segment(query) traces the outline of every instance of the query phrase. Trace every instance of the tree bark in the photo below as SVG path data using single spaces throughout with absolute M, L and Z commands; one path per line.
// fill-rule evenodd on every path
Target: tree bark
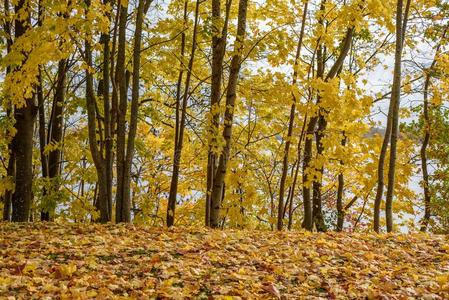
M 51 181 L 51 187 L 49 191 L 51 193 L 57 191 L 59 188 L 58 178 L 61 174 L 62 150 L 62 146 L 61 144 L 63 136 L 63 130 L 65 95 L 65 86 L 67 67 L 67 61 L 64 59 L 58 62 L 58 74 L 52 111 L 48 136 L 48 144 L 57 144 L 57 147 L 51 150 L 48 154 L 48 176 Z M 46 221 L 50 221 L 53 219 L 56 203 L 50 203 L 50 207 L 41 213 L 41 220 Z
M 43 85 L 42 72 L 41 67 L 39 67 L 38 74 L 38 84 L 36 90 L 38 105 L 39 127 L 38 126 L 39 140 L 39 145 L 42 177 L 48 179 L 48 157 L 45 152 L 45 148 L 47 144 L 46 124 L 45 117 L 45 109 L 43 91 Z M 47 206 L 47 203 L 42 203 L 43 199 L 41 201 L 41 221 L 49 221 L 50 217 Z M 43 12 L 42 1 L 40 0 L 38 2 L 38 26 L 42 25 Z M 44 198 L 47 196 L 47 189 L 45 186 L 42 191 Z
M 279 196 L 278 209 L 277 230 L 282 230 L 283 226 L 284 210 L 285 212 L 284 203 L 284 192 L 288 169 L 288 164 L 289 152 L 291 141 L 294 124 L 295 115 L 296 111 L 296 103 L 298 100 L 292 91 L 292 103 L 290 111 L 288 131 L 285 145 L 283 161 L 281 177 L 280 184 Z M 305 24 L 307 14 L 307 10 L 308 0 L 304 4 L 304 9 L 302 19 L 301 29 L 298 41 L 293 69 L 294 69 L 293 74 L 292 87 L 295 88 L 296 87 L 298 72 L 298 66 L 301 52 L 302 42 L 303 41 Z
M 101 34 L 101 41 L 103 45 L 103 57 L 102 92 L 104 116 L 104 125 L 105 147 L 105 162 L 106 184 L 106 199 L 100 199 L 100 201 L 105 201 L 107 205 L 107 220 L 111 222 L 112 216 L 112 191 L 113 169 L 113 140 L 112 136 L 113 132 L 113 124 L 111 116 L 111 103 L 109 89 L 110 91 L 110 70 L 109 66 L 111 58 L 110 49 L 110 35 L 109 31 Z M 110 0 L 103 0 L 104 5 L 112 4 Z M 111 16 L 108 12 L 107 18 L 111 21 Z
M 211 197 L 210 226 L 216 228 L 220 226 L 219 218 L 220 210 L 223 194 L 224 181 L 227 169 L 227 164 L 229 159 L 230 153 L 235 102 L 239 71 L 240 71 L 242 54 L 244 47 L 244 41 L 246 30 L 247 0 L 239 0 L 238 21 L 236 39 L 234 47 L 234 54 L 231 61 L 230 72 L 226 96 L 226 107 L 224 119 L 223 137 L 225 141 L 225 146 L 219 158 L 219 162 L 214 179 Z
M 423 106 L 424 130 L 424 137 L 422 145 L 420 151 L 421 165 L 423 182 L 424 198 L 424 206 L 425 208 L 420 230 L 424 232 L 426 231 L 428 226 L 431 214 L 431 209 L 430 205 L 431 201 L 431 197 L 429 183 L 429 177 L 427 163 L 427 149 L 430 139 L 430 121 L 429 112 L 428 91 L 430 83 L 430 76 L 428 73 L 425 80 L 423 96 L 424 100 Z
M 188 66 L 183 97 L 181 115 L 181 121 L 178 128 L 175 130 L 180 133 L 177 137 L 177 142 L 174 150 L 173 165 L 173 169 L 170 188 L 167 210 L 167 226 L 171 227 L 174 223 L 177 192 L 180 168 L 180 164 L 183 145 L 186 116 L 187 104 L 189 96 L 190 86 L 192 71 L 195 56 L 196 46 L 197 32 L 199 13 L 200 0 L 196 0 L 195 17 L 193 32 L 191 53 Z
M 216 152 L 213 148 L 215 146 L 219 128 L 219 111 L 218 113 L 221 97 L 221 84 L 223 73 L 223 62 L 226 49 L 226 45 L 229 17 L 232 0 L 226 0 L 226 7 L 225 16 L 222 28 L 216 27 L 221 24 L 221 7 L 220 0 L 212 0 L 212 29 L 213 33 L 212 42 L 211 91 L 210 114 L 211 122 L 208 130 L 209 140 L 207 171 L 207 182 L 205 208 L 205 225 L 210 227 L 211 209 L 211 200 L 213 185 L 217 168 L 217 161 Z
M 42 79 L 41 70 L 39 70 L 38 81 L 37 93 L 38 105 L 39 127 L 39 145 L 42 174 L 42 178 L 48 178 L 48 157 L 45 152 L 45 148 L 47 144 L 46 131 L 45 111 L 44 100 L 42 89 Z M 47 208 L 42 207 L 41 214 L 41 221 L 49 221 L 50 218 L 49 213 Z M 44 186 L 43 193 L 44 198 L 47 194 L 47 190 Z
M 151 3 L 151 0 L 139 0 L 137 9 L 136 20 L 136 26 L 134 35 L 133 58 L 133 65 L 132 74 L 126 71 L 125 64 L 126 33 L 127 7 L 122 5 L 120 10 L 119 27 L 118 52 L 116 78 L 119 88 L 119 108 L 117 122 L 117 184 L 116 207 L 116 222 L 131 222 L 131 203 L 130 194 L 131 172 L 135 149 L 135 139 L 137 130 L 139 101 L 140 65 L 140 57 L 142 32 L 144 17 Z M 126 128 L 127 94 L 130 75 L 132 77 L 131 109 L 128 136 L 128 141 L 126 142 L 127 133 Z
M 341 171 L 338 176 L 337 200 L 337 222 L 336 231 L 340 232 L 343 230 L 345 211 L 343 206 L 344 182 L 344 176 L 343 171 Z M 341 146 L 345 146 L 346 145 L 346 141 L 347 139 L 345 134 L 343 131 L 343 138 L 341 142 Z M 340 163 L 342 166 L 344 164 L 342 160 L 341 159 Z
M 9 0 L 4 0 L 4 12 L 6 19 L 3 24 L 3 28 L 6 35 L 6 49 L 8 55 L 11 51 L 12 42 L 11 23 L 9 20 L 9 15 L 10 5 Z M 12 203 L 12 198 L 13 190 L 7 190 L 3 196 L 3 205 L 4 203 L 3 212 L 3 221 L 11 221 Z M 14 180 L 15 176 L 15 161 L 12 142 L 12 138 L 8 143 L 8 152 L 9 156 L 8 159 L 7 172 L 6 177 L 10 180 Z M 12 104 L 8 98 L 7 108 L 6 114 L 8 118 L 13 119 L 13 108 Z M 8 66 L 6 69 L 6 77 L 11 72 L 11 68 Z
M 396 23 L 396 36 L 395 59 L 392 93 L 391 98 L 392 111 L 391 126 L 390 154 L 386 201 L 385 205 L 386 221 L 387 232 L 393 231 L 393 215 L 392 210 L 395 182 L 395 177 L 397 153 L 397 143 L 399 132 L 399 115 L 400 103 L 401 81 L 401 63 L 404 40 L 404 37 L 408 14 L 408 10 L 410 5 L 410 0 L 407 0 L 405 16 L 403 13 L 403 0 L 397 0 Z
M 428 93 L 431 79 L 434 68 L 437 62 L 437 58 L 440 53 L 442 42 L 445 40 L 447 32 L 449 28 L 449 23 L 445 28 L 443 32 L 442 37 L 436 48 L 435 56 L 430 67 L 426 71 L 423 95 L 423 105 L 424 137 L 422 145 L 420 150 L 421 164 L 423 180 L 424 200 L 424 205 L 425 209 L 423 218 L 421 222 L 421 231 L 426 231 L 430 220 L 431 214 L 431 197 L 430 186 L 427 162 L 427 148 L 430 141 L 431 135 L 430 129 L 431 127 L 431 123 L 429 111 L 431 107 L 428 100 Z
M 104 223 L 108 222 L 108 208 L 105 201 L 101 199 L 106 199 L 107 195 L 106 186 L 106 172 L 104 158 L 98 147 L 96 135 L 97 128 L 96 127 L 96 99 L 94 89 L 92 68 L 93 64 L 92 59 L 92 47 L 88 37 L 85 41 L 85 61 L 88 68 L 86 70 L 86 105 L 88 116 L 88 126 L 89 146 L 96 170 L 97 176 L 98 196 L 97 207 L 99 208 L 100 214 L 98 221 Z M 90 7 L 90 0 L 85 0 L 86 8 L 86 15 Z
M 313 205 L 312 209 L 313 221 L 317 230 L 318 231 L 323 232 L 327 230 L 322 209 L 322 196 L 321 192 L 322 184 L 322 179 L 324 168 L 322 165 L 318 170 L 321 177 L 313 181 L 312 185 L 313 191 L 312 203 Z M 324 133 L 327 127 L 327 122 L 323 114 L 321 112 L 318 118 L 318 125 L 317 130 L 315 134 L 317 154 L 317 158 L 319 158 L 323 155 L 324 149 L 322 142 L 322 138 L 324 137 Z
M 127 97 L 126 70 L 125 66 L 126 30 L 126 26 L 128 15 L 128 4 L 120 3 L 120 7 L 118 45 L 117 59 L 116 80 L 118 87 L 119 104 L 118 108 L 117 117 L 117 174 L 116 211 L 116 222 L 127 222 L 130 218 L 129 211 L 127 208 L 131 207 L 125 203 L 124 195 L 125 193 L 125 165 L 126 129 Z
M 19 222 L 25 222 L 29 221 L 32 198 L 32 180 L 33 176 L 32 169 L 33 165 L 32 160 L 33 140 L 34 124 L 36 115 L 35 110 L 34 96 L 24 99 L 24 103 L 20 107 L 16 105 L 14 114 L 16 122 L 15 125 L 16 133 L 13 139 L 13 149 L 16 167 L 15 180 L 15 190 L 12 196 L 12 221 Z M 24 0 L 19 0 L 15 7 L 15 13 L 18 14 L 19 12 L 27 14 L 26 19 L 15 19 L 15 37 L 19 39 L 30 27 L 30 11 L 29 2 Z

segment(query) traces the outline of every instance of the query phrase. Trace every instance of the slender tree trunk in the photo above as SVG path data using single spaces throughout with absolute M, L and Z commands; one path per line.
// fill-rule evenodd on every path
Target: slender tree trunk
M 111 99 L 111 137 L 113 141 L 117 131 L 117 123 L 118 101 L 118 89 L 117 74 L 121 66 L 119 67 L 115 64 L 117 41 L 118 29 L 121 7 L 120 0 L 118 2 L 114 23 L 112 41 L 112 47 L 110 55 L 110 65 L 111 63 L 110 72 L 110 82 L 112 86 Z M 112 153 L 112 159 L 111 157 L 112 163 L 114 160 L 114 153 Z
M 48 157 L 45 152 L 45 148 L 47 144 L 46 130 L 45 111 L 44 100 L 42 88 L 42 77 L 41 70 L 39 70 L 38 81 L 38 85 L 36 93 L 37 93 L 38 105 L 39 127 L 39 144 L 40 156 L 42 172 L 42 178 L 48 178 Z M 49 221 L 50 217 L 47 209 L 42 208 L 41 215 L 41 221 Z M 44 197 L 48 192 L 45 187 L 43 193 Z
M 395 121 L 394 122 L 395 108 L 395 104 L 399 105 L 400 90 L 401 68 L 401 61 L 405 32 L 410 4 L 410 0 L 407 0 L 405 13 L 405 17 L 402 19 L 402 7 L 403 3 L 402 0 L 398 0 L 397 5 L 397 9 L 401 11 L 396 13 L 396 45 L 394 74 L 392 91 L 389 109 L 387 117 L 387 124 L 379 158 L 377 174 L 378 178 L 377 183 L 377 187 L 374 205 L 374 222 L 373 226 L 376 233 L 380 232 L 380 209 L 384 188 L 384 166 L 389 142 L 393 139 L 397 140 L 397 135 L 393 138 L 392 134 Z M 385 211 L 390 214 L 392 206 L 392 198 Z M 390 176 L 389 172 L 389 182 L 394 184 L 394 174 Z M 391 158 L 391 147 L 390 150 L 390 163 L 393 159 L 394 163 L 397 158 Z M 392 226 L 392 214 L 386 218 L 391 221 L 391 228 Z M 394 187 L 390 187 L 391 198 L 393 191 Z M 389 167 L 389 170 L 396 167 L 394 165 Z M 397 82 L 399 79 L 399 84 L 396 88 Z M 397 56 L 399 52 L 399 61 L 397 61 L 398 57 Z M 393 182 L 390 182 L 390 178 L 393 179 Z
M 393 106 L 390 104 L 389 111 L 387 117 L 387 125 L 385 131 L 384 137 L 379 157 L 377 173 L 377 186 L 375 199 L 374 206 L 374 231 L 378 233 L 380 232 L 380 209 L 384 188 L 384 170 L 385 160 L 388 148 L 388 146 L 391 134 L 392 121 L 391 119 Z
M 97 204 L 100 211 L 100 216 L 99 221 L 103 223 L 108 222 L 108 208 L 105 201 L 101 199 L 106 199 L 107 195 L 106 186 L 106 172 L 104 159 L 98 147 L 96 133 L 96 103 L 93 80 L 93 74 L 91 69 L 93 65 L 92 58 L 92 47 L 88 36 L 85 42 L 85 61 L 88 68 L 86 71 L 86 105 L 88 116 L 88 126 L 89 146 L 96 170 L 97 176 L 98 197 Z M 86 8 L 86 15 L 90 7 L 90 0 L 85 0 Z
M 226 98 L 226 107 L 224 120 L 223 137 L 225 141 L 225 145 L 222 154 L 220 155 L 219 162 L 214 179 L 211 197 L 210 226 L 216 228 L 220 226 L 219 217 L 221 204 L 224 193 L 223 191 L 224 183 L 230 152 L 232 133 L 232 129 L 236 96 L 238 77 L 241 65 L 241 61 L 246 30 L 247 0 L 240 0 L 239 3 L 237 30 L 234 53 L 231 62 Z
M 4 0 L 4 12 L 6 19 L 3 24 L 3 28 L 6 35 L 6 49 L 8 55 L 11 51 L 12 42 L 11 23 L 9 19 L 10 12 L 9 14 L 10 7 L 9 0 Z M 4 205 L 3 210 L 3 221 L 11 221 L 12 203 L 12 198 L 13 190 L 7 190 L 3 196 L 3 201 Z M 13 150 L 12 139 L 8 143 L 8 152 L 9 156 L 8 159 L 7 172 L 6 177 L 7 175 L 8 180 L 14 180 L 15 176 L 15 159 Z M 13 119 L 13 108 L 12 104 L 8 98 L 7 109 L 6 114 L 8 118 Z M 11 69 L 9 66 L 6 69 L 6 77 L 10 73 Z M 8 131 L 7 136 L 11 135 Z
M 278 206 L 278 211 L 277 230 L 282 230 L 283 226 L 284 210 L 284 193 L 286 180 L 287 176 L 289 152 L 291 141 L 294 124 L 295 115 L 296 111 L 296 104 L 297 100 L 294 92 L 292 92 L 292 103 L 290 111 L 288 131 L 285 145 L 283 161 L 281 177 L 280 184 L 279 199 Z M 298 68 L 304 34 L 305 23 L 307 14 L 307 10 L 308 0 L 304 4 L 304 8 L 303 12 L 301 29 L 296 51 L 295 61 L 293 68 L 293 78 L 292 85 L 293 89 L 296 88 L 297 79 L 298 73 Z
M 424 205 L 425 209 L 424 212 L 424 216 L 421 222 L 421 226 L 420 230 L 424 232 L 427 228 L 430 219 L 431 213 L 431 209 L 430 205 L 431 201 L 431 197 L 429 183 L 429 178 L 427 162 L 427 147 L 429 143 L 430 139 L 430 123 L 429 112 L 428 91 L 430 83 L 430 75 L 427 73 L 424 86 L 424 102 L 423 107 L 424 129 L 424 137 L 422 145 L 420 151 L 422 174 L 423 179 L 424 201 Z
M 316 226 L 318 230 L 324 231 L 326 228 L 324 223 L 324 219 L 321 207 L 321 179 L 316 182 L 309 178 L 308 170 L 310 166 L 312 155 L 312 148 L 313 144 L 312 137 L 314 132 L 316 136 L 317 154 L 321 156 L 324 150 L 321 144 L 321 140 L 324 134 L 327 124 L 325 117 L 326 111 L 320 108 L 316 116 L 311 117 L 307 127 L 305 144 L 304 149 L 303 178 L 303 190 L 304 212 L 304 228 L 312 231 L 314 222 L 317 222 Z M 323 78 L 326 82 L 336 77 L 342 68 L 343 63 L 349 52 L 351 46 L 354 33 L 354 28 L 348 28 L 345 37 L 341 43 L 341 50 L 339 55 L 325 77 L 324 76 L 324 56 L 322 46 L 319 46 L 317 52 L 317 78 Z M 312 185 L 314 193 L 313 200 L 313 210 L 311 203 L 310 185 Z M 316 105 L 319 105 L 322 96 L 318 95 Z M 323 175 L 323 168 L 318 171 Z M 318 122 L 317 132 L 314 131 Z
M 178 139 L 175 148 L 173 162 L 173 168 L 167 211 L 167 226 L 172 226 L 174 223 L 177 192 L 180 168 L 180 164 L 182 152 L 183 145 L 186 116 L 187 104 L 189 95 L 191 78 L 193 65 L 195 56 L 196 46 L 197 32 L 199 13 L 200 0 L 196 0 L 195 16 L 194 27 L 193 29 L 192 46 L 186 77 L 182 106 L 181 115 L 181 121 L 179 127 L 175 130 L 179 131 Z
M 124 162 L 122 206 L 121 218 L 120 222 L 131 222 L 131 217 L 130 213 L 131 209 L 130 188 L 131 180 L 131 171 L 135 148 L 135 139 L 137 131 L 138 117 L 140 78 L 140 57 L 142 32 L 144 17 L 152 1 L 153 0 L 139 0 L 137 11 L 136 26 L 134 37 L 133 59 L 132 82 L 131 109 L 128 138 L 126 149 L 125 161 Z
M 226 43 L 229 18 L 230 11 L 232 0 L 227 0 L 225 16 L 222 29 L 218 27 L 221 25 L 220 0 L 212 0 L 212 29 L 213 33 L 212 42 L 212 63 L 211 86 L 211 94 L 210 113 L 211 123 L 208 130 L 209 140 L 207 171 L 207 182 L 205 208 L 205 225 L 210 227 L 211 209 L 211 200 L 213 185 L 217 168 L 217 160 L 215 147 L 217 142 L 215 137 L 218 136 L 219 126 L 219 108 L 221 96 L 221 84 L 223 72 L 223 62 L 226 49 Z
M 306 133 L 306 137 L 304 145 L 303 175 L 303 181 L 302 179 L 303 189 L 303 199 L 304 217 L 303 226 L 306 230 L 313 231 L 313 213 L 311 191 L 310 189 L 313 183 L 313 178 L 310 178 L 309 174 L 309 170 L 312 159 L 313 146 L 313 142 L 312 138 L 315 132 L 316 125 L 318 121 L 318 114 L 311 116 L 307 125 Z M 322 57 L 322 52 L 323 50 L 320 40 L 317 51 L 317 77 L 323 77 L 324 71 L 324 61 Z M 320 11 L 324 13 L 326 0 L 322 0 L 320 4 Z M 323 25 L 324 20 L 321 16 L 318 23 L 321 25 Z M 318 96 L 316 105 L 318 105 L 320 100 L 319 94 Z
M 312 136 L 314 135 L 316 124 L 318 119 L 317 115 L 310 118 L 307 127 L 305 141 L 304 145 L 303 174 L 303 178 L 302 182 L 303 188 L 303 198 L 304 218 L 303 227 L 307 230 L 312 231 L 313 227 L 312 208 L 311 193 L 310 188 L 312 184 L 312 180 L 309 176 L 308 172 L 312 157 L 312 148 L 313 144 Z
M 430 141 L 431 134 L 430 130 L 431 126 L 431 123 L 429 111 L 431 107 L 428 100 L 428 93 L 431 79 L 434 68 L 437 61 L 436 59 L 440 53 L 442 42 L 445 40 L 447 32 L 449 28 L 449 23 L 445 28 L 443 32 L 442 37 L 439 44 L 437 45 L 435 55 L 432 64 L 426 72 L 423 95 L 423 108 L 424 130 L 424 137 L 420 152 L 421 160 L 421 164 L 423 180 L 424 200 L 424 206 L 425 208 L 420 230 L 424 232 L 426 231 L 430 220 L 431 214 L 431 199 L 430 186 L 427 162 L 427 148 Z
M 181 96 L 184 70 L 184 59 L 185 51 L 186 37 L 185 30 L 181 34 L 180 66 L 177 84 L 176 98 L 175 119 L 175 136 L 174 143 L 173 166 L 172 176 L 171 183 L 167 209 L 168 211 L 172 205 L 173 211 L 173 216 L 169 216 L 167 213 L 166 222 L 167 226 L 173 225 L 174 221 L 174 211 L 176 203 L 177 185 L 178 179 L 175 179 L 174 178 L 179 176 L 179 167 L 176 167 L 176 163 L 178 152 L 179 131 L 180 125 Z M 188 0 L 185 0 L 184 5 L 184 13 L 183 18 L 184 26 L 187 26 Z M 175 180 L 176 180 L 176 192 L 174 196 L 172 190 L 175 190 Z
M 311 184 L 312 186 L 312 228 L 315 224 L 315 228 L 319 231 L 324 231 L 324 220 L 322 212 L 321 199 L 321 183 L 322 182 L 315 178 Z M 317 149 L 316 157 L 319 158 L 321 156 L 324 149 L 321 145 L 321 138 L 323 137 L 325 128 L 326 128 L 327 124 L 323 114 L 323 109 L 319 107 L 321 100 L 321 96 L 318 92 L 316 105 L 317 103 L 318 110 L 316 118 L 317 128 L 310 134 L 315 135 L 316 150 Z M 320 41 L 317 52 L 317 78 L 324 79 L 325 65 L 325 51 L 323 46 Z M 324 13 L 324 6 L 325 0 L 323 0 L 320 10 Z M 322 174 L 324 169 L 321 168 L 317 170 Z M 320 24 L 323 24 L 323 20 L 320 18 Z M 312 146 L 309 147 L 312 153 Z M 311 155 L 310 158 L 311 161 Z
M 307 114 L 304 119 L 298 144 L 297 151 L 297 166 L 294 174 L 293 181 L 290 194 L 289 209 L 288 226 L 288 230 L 291 230 L 293 222 L 293 201 L 295 194 L 295 189 L 297 184 L 297 180 L 299 173 L 300 168 L 301 170 L 301 154 L 302 144 L 304 137 L 305 129 L 307 122 Z
M 337 222 L 336 231 L 340 232 L 343 230 L 344 220 L 345 213 L 343 205 L 344 187 L 344 177 L 343 170 L 339 172 L 338 178 L 337 199 Z M 345 134 L 343 131 L 343 138 L 341 142 L 341 145 L 345 148 L 347 139 Z M 344 164 L 342 160 L 341 159 L 340 163 L 342 166 Z
M 113 140 L 112 135 L 113 129 L 113 125 L 111 117 L 111 103 L 109 89 L 110 91 L 110 70 L 109 66 L 111 58 L 110 49 L 110 36 L 109 31 L 101 34 L 101 41 L 103 45 L 103 72 L 102 76 L 103 88 L 102 92 L 104 116 L 105 153 L 106 190 L 106 198 L 99 201 L 106 201 L 108 214 L 107 218 L 110 222 L 112 218 L 112 191 L 113 169 Z M 102 2 L 106 5 L 111 4 L 112 6 L 111 0 L 105 0 Z M 107 16 L 110 22 L 111 16 L 109 12 Z
M 128 15 L 128 5 L 126 0 L 126 3 L 120 2 L 120 11 L 119 24 L 117 64 L 116 75 L 116 80 L 118 87 L 119 103 L 117 115 L 117 181 L 116 204 L 116 223 L 125 222 L 131 217 L 127 215 L 127 205 L 124 201 L 125 175 L 125 165 L 126 129 L 127 96 L 127 94 L 125 59 L 126 37 L 126 26 Z
M 42 175 L 43 178 L 48 178 L 48 157 L 45 152 L 45 148 L 47 144 L 46 126 L 45 115 L 45 109 L 43 91 L 43 85 L 42 72 L 41 67 L 39 67 L 38 74 L 38 84 L 36 88 L 36 91 L 38 103 L 38 107 L 39 125 L 38 129 L 39 137 L 39 146 L 41 163 Z M 50 215 L 48 211 L 48 203 L 44 203 L 42 207 L 41 214 L 41 221 L 50 221 Z M 42 2 L 43 1 L 39 0 L 38 3 L 38 26 L 42 26 L 43 11 Z M 44 187 L 42 192 L 44 197 L 47 195 L 48 190 Z
M 64 59 L 58 62 L 58 75 L 55 89 L 55 93 L 49 128 L 48 139 L 48 143 L 58 145 L 48 153 L 48 172 L 46 176 L 51 180 L 51 189 L 46 192 L 53 193 L 59 189 L 59 184 L 57 181 L 61 173 L 62 150 L 63 126 L 64 117 L 63 110 L 64 112 L 65 85 L 67 66 L 67 61 Z M 53 219 L 56 203 L 48 203 L 48 207 L 41 212 L 41 221 L 50 221 Z M 42 109 L 40 104 L 39 110 L 44 109 L 42 104 Z M 41 111 L 39 111 L 39 116 L 41 116 Z M 45 124 L 45 120 L 43 120 L 43 124 Z
M 387 232 L 393 231 L 393 217 L 392 208 L 395 183 L 395 177 L 397 153 L 397 143 L 399 132 L 399 115 L 400 103 L 401 81 L 401 65 L 402 53 L 404 41 L 404 37 L 407 19 L 407 15 L 410 4 L 410 0 L 406 3 L 406 12 L 403 17 L 403 0 L 397 0 L 396 23 L 396 37 L 395 60 L 393 82 L 391 101 L 390 105 L 394 107 L 392 108 L 391 127 L 390 154 L 389 166 L 386 201 L 385 207 Z
M 3 198 L 4 203 L 3 212 L 3 221 L 11 221 L 12 203 L 12 199 L 13 191 L 9 190 L 7 190 L 4 195 Z M 8 147 L 9 152 L 9 156 L 7 170 L 7 177 L 12 181 L 15 176 L 15 161 L 14 154 L 12 150 L 11 146 Z
M 317 170 L 321 174 L 321 178 L 314 180 L 312 184 L 313 192 L 312 202 L 313 204 L 312 212 L 313 218 L 313 222 L 317 230 L 323 232 L 327 230 L 325 223 L 323 214 L 322 209 L 322 196 L 321 192 L 322 184 L 322 178 L 324 170 L 323 165 Z M 322 142 L 322 138 L 324 137 L 324 133 L 327 127 L 327 122 L 322 112 L 321 111 L 318 120 L 318 125 L 317 130 L 315 134 L 317 154 L 316 154 L 318 159 L 323 155 L 324 149 Z
M 13 149 L 16 167 L 15 180 L 15 190 L 12 197 L 12 221 L 21 222 L 25 222 L 29 221 L 30 212 L 32 201 L 32 180 L 33 176 L 32 167 L 33 134 L 34 130 L 35 112 L 34 95 L 25 99 L 21 107 L 16 106 L 14 114 L 16 122 L 15 125 L 16 133 L 13 139 Z M 15 7 L 15 13 L 25 13 L 27 17 L 15 20 L 15 37 L 19 39 L 30 27 L 30 9 L 28 1 L 23 0 L 19 0 Z

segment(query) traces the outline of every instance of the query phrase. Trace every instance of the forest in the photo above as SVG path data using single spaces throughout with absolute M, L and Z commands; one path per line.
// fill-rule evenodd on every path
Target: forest
M 127 297 L 132 299 L 165 298 L 250 299 L 268 297 L 298 299 L 312 295 L 333 299 L 366 297 L 370 299 L 444 299 L 449 296 L 449 120 L 449 2 L 441 0 L 2 0 L 0 7 L 0 205 L 0 255 L 0 297 L 77 299 Z M 131 269 L 140 260 L 147 263 L 145 269 Z M 93 249 L 87 257 L 79 257 L 86 247 Z M 270 260 L 264 260 L 257 249 L 264 249 Z M 122 270 L 110 268 L 116 264 L 128 266 Z

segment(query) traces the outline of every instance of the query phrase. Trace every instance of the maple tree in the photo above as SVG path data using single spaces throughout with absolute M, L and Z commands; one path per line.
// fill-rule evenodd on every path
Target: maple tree
M 158 3 L 153 1 L 73 0 L 5 0 L 1 7 L 1 91 L 0 192 L 3 220 L 11 221 L 130 222 L 163 226 L 203 224 L 213 228 L 306 229 L 311 231 L 428 230 L 447 232 L 447 169 L 445 131 L 447 120 L 445 105 L 448 93 L 447 58 L 447 5 L 440 1 L 269 1 L 258 3 L 251 1 L 205 1 L 175 0 Z
M 353 0 L 252 1 L 248 0 L 3 0 L 0 9 L 0 209 L 3 221 L 0 225 L 0 298 L 196 298 L 239 299 L 324 297 L 329 299 L 386 298 L 449 299 L 449 241 L 449 177 L 449 6 L 445 1 Z

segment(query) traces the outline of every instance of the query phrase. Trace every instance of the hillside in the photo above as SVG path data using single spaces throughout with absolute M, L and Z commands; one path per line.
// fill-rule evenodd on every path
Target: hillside
M 449 237 L 417 234 L 405 235 L 388 235 L 333 233 L 284 232 L 242 231 L 232 230 L 220 231 L 195 228 L 173 230 L 115 225 L 0 224 L 0 298 L 15 299 L 88 299 L 93 298 L 108 299 L 117 298 L 122 299 L 175 298 L 208 299 L 262 299 L 269 298 L 294 299 L 320 297 L 324 299 L 343 299 L 347 298 L 396 299 L 420 298 L 425 299 L 449 299 Z

